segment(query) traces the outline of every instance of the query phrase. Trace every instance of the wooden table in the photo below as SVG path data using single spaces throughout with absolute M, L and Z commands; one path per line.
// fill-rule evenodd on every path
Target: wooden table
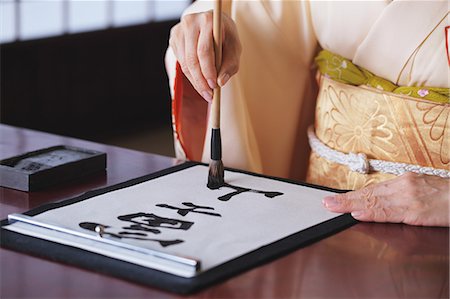
M 187 298 L 408 298 L 449 298 L 449 229 L 417 227 L 403 225 L 362 223 L 267 264 L 244 273 Z M 45 147 L 63 144 L 104 151 L 108 156 L 107 174 L 60 185 L 40 192 L 27 193 L 0 187 L 0 215 L 3 220 L 10 213 L 20 213 L 45 203 L 72 197 L 92 189 L 111 185 L 160 170 L 178 163 L 175 159 L 35 131 L 0 125 L 0 159 Z M 0 298 L 25 298 L 29 297 L 50 298 L 179 298 L 180 296 L 77 268 L 6 250 L 1 248 Z

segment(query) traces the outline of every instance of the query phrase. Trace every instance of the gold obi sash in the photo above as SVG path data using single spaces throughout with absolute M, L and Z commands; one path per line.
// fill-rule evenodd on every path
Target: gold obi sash
M 411 164 L 439 169 L 450 170 L 450 104 L 438 103 L 383 91 L 365 86 L 354 86 L 337 82 L 323 76 L 321 78 L 315 116 L 315 133 L 318 139 L 329 148 L 345 153 L 364 153 L 368 159 L 372 159 Z M 310 156 L 307 181 L 311 183 L 341 189 L 358 189 L 367 185 L 393 178 L 396 175 L 379 172 L 371 172 L 367 174 L 352 171 L 345 165 L 331 162 L 312 152 Z

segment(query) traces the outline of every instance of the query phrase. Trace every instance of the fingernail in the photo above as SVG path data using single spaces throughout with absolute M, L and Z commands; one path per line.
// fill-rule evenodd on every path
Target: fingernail
M 365 213 L 362 211 L 355 211 L 351 213 L 352 217 L 357 218 L 363 215 Z
M 339 203 L 334 196 L 328 196 L 324 198 L 322 202 L 325 206 L 327 208 L 333 208 L 339 206 Z
M 210 79 L 208 79 L 207 82 L 210 88 L 213 89 L 216 87 L 216 82 L 214 80 Z
M 208 91 L 203 91 L 202 94 L 203 97 L 206 101 L 211 102 L 212 100 L 212 93 Z
M 229 79 L 231 77 L 226 73 L 224 74 L 220 77 L 218 82 L 221 87 L 225 85 Z

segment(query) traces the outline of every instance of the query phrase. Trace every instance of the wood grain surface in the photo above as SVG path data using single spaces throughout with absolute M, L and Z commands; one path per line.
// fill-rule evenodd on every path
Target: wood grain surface
M 391 224 L 361 223 L 330 237 L 257 268 L 253 269 L 198 293 L 184 298 L 449 298 L 449 228 L 430 228 Z M 20 213 L 46 203 L 57 201 L 78 195 L 92 189 L 108 186 L 163 169 L 179 163 L 175 159 L 91 142 L 8 126 L 0 124 L 0 159 L 55 145 L 69 145 L 107 152 L 108 162 L 107 173 L 63 184 L 38 192 L 28 193 L 0 187 L 0 215 L 3 220 L 10 213 Z M 176 295 L 96 273 L 0 248 L 0 298 L 183 298 Z

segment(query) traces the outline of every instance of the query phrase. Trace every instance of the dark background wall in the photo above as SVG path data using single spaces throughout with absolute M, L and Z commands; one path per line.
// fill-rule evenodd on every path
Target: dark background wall
M 170 125 L 170 100 L 167 77 L 164 68 L 164 57 L 167 46 L 170 29 L 178 20 L 172 20 L 129 27 L 66 35 L 38 40 L 9 43 L 0 46 L 1 90 L 0 121 L 6 124 L 46 131 L 64 135 L 95 140 L 97 136 L 106 136 L 141 127 L 157 127 L 163 125 Z

